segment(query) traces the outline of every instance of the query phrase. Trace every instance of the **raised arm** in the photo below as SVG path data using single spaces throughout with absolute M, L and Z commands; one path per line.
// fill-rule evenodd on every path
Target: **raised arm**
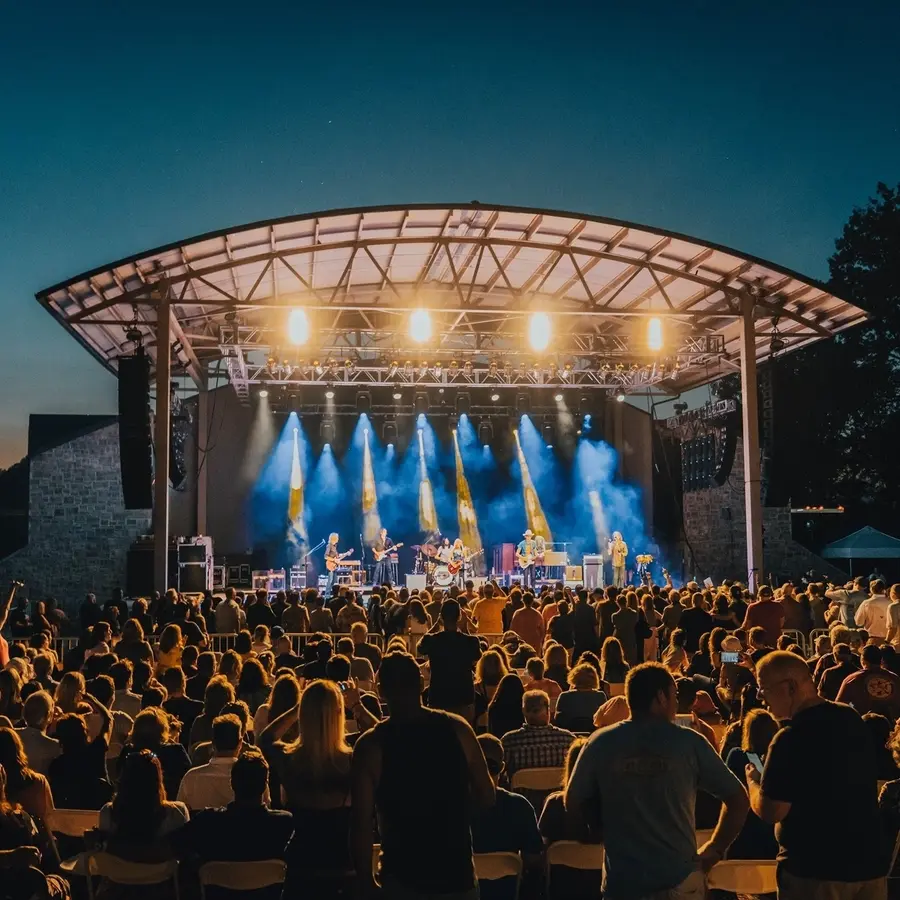
M 264 750 L 282 738 L 289 728 L 298 721 L 299 707 L 299 703 L 280 715 L 270 722 L 260 735 L 258 739 L 260 747 Z
M 8 595 L 0 607 L 0 631 L 5 627 L 12 604 L 14 600 L 17 589 L 22 586 L 22 582 L 12 581 L 10 587 Z
M 89 704 L 93 712 L 97 713 L 101 718 L 101 726 L 98 738 L 103 737 L 108 747 L 111 741 L 113 725 L 113 720 L 110 710 L 93 696 L 91 694 L 85 693 L 83 698 L 85 702 Z

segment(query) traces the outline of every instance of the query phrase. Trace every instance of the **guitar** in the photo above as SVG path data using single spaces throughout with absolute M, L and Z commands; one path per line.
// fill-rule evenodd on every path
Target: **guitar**
M 457 574 L 463 567 L 467 563 L 472 559 L 482 554 L 484 550 L 477 550 L 465 557 L 464 560 L 457 562 L 451 562 L 447 564 L 447 568 L 452 575 Z
M 543 555 L 537 555 L 532 553 L 522 554 L 517 553 L 516 558 L 520 569 L 525 570 L 534 564 L 543 565 Z
M 376 562 L 380 562 L 389 554 L 403 547 L 404 545 L 401 541 L 401 543 L 394 544 L 389 548 L 385 550 L 372 550 L 373 555 Z
M 327 571 L 332 572 L 336 570 L 340 561 L 350 555 L 354 551 L 351 549 L 333 557 L 326 557 L 325 564 Z

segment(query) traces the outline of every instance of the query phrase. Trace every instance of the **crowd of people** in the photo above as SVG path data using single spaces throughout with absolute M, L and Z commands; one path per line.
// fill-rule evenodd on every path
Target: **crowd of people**
M 75 886 L 61 876 L 60 860 L 84 848 L 52 831 L 56 810 L 98 810 L 98 827 L 85 841 L 135 863 L 177 859 L 186 884 L 206 861 L 285 860 L 284 896 L 475 899 L 479 894 L 473 854 L 506 851 L 522 855 L 524 896 L 543 894 L 546 847 L 564 839 L 605 846 L 604 893 L 611 900 L 685 900 L 706 895 L 706 873 L 723 859 L 778 860 L 779 896 L 793 900 L 882 900 L 900 823 L 900 585 L 867 584 L 761 587 L 753 594 L 741 583 L 571 590 L 561 584 L 505 591 L 495 582 L 434 592 L 376 587 L 366 604 L 346 586 L 323 598 L 317 591 L 184 596 L 175 593 L 130 601 L 118 593 L 101 606 L 92 594 L 68 614 L 52 599 L 27 605 L 10 590 L 0 616 L 0 708 L 0 897 L 66 896 Z M 557 896 L 599 895 L 599 872 L 565 880 Z M 524 776 L 538 768 L 558 773 L 558 790 L 535 789 Z M 842 824 L 839 852 L 829 852 L 821 830 L 830 822 Z M 484 882 L 481 897 L 512 897 L 508 882 Z M 58 637 L 78 637 L 60 653 Z

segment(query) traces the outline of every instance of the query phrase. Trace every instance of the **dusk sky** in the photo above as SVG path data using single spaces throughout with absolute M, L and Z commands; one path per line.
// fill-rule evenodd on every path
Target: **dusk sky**
M 272 217 L 343 206 L 464 201 L 550 207 L 627 219 L 723 243 L 819 278 L 827 277 L 827 258 L 853 206 L 865 203 L 879 181 L 900 181 L 900 68 L 897 64 L 900 4 L 893 2 L 646 2 L 631 5 L 594 2 L 367 3 L 97 2 L 7 2 L 0 13 L 0 323 L 4 339 L 0 357 L 0 467 L 24 455 L 29 412 L 114 413 L 116 381 L 37 305 L 35 291 L 94 266 L 205 231 Z

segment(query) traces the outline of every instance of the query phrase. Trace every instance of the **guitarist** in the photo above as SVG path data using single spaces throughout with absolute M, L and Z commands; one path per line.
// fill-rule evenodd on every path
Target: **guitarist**
M 373 584 L 377 586 L 386 584 L 392 587 L 391 574 L 391 565 L 389 557 L 389 551 L 396 547 L 394 543 L 388 536 L 386 528 L 380 528 L 379 536 L 372 548 L 376 556 L 377 561 L 374 572 L 373 579 Z
M 534 588 L 534 563 L 536 551 L 536 543 L 534 539 L 534 535 L 531 529 L 527 529 L 523 536 L 523 540 L 518 543 L 516 551 L 518 563 L 523 574 L 523 586 Z
M 460 588 L 464 588 L 466 553 L 466 549 L 461 538 L 457 538 L 454 542 L 451 548 L 449 561 L 456 570 L 454 574 L 455 580 Z
M 337 565 L 342 556 L 347 554 L 339 554 L 338 547 L 339 537 L 338 533 L 331 533 L 324 553 L 327 573 L 327 581 L 325 591 L 325 596 L 330 598 L 337 575 Z M 329 560 L 333 561 L 333 565 L 329 567 Z

